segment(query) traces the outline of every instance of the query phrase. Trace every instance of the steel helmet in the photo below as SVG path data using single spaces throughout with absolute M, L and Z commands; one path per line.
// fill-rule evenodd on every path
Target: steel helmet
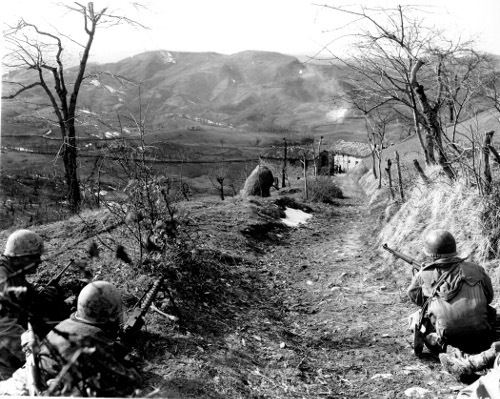
M 77 310 L 75 318 L 90 324 L 106 324 L 110 323 L 121 322 L 122 314 L 122 300 L 120 292 L 115 286 L 108 282 L 104 281 L 95 281 L 86 285 L 81 291 L 78 297 L 77 306 Z
M 454 238 L 452 234 L 445 230 L 438 229 L 430 232 L 427 236 L 425 240 L 425 244 L 423 250 L 426 255 L 432 257 L 436 259 L 441 258 L 451 257 L 457 255 L 456 247 L 456 243 Z
M 36 233 L 26 229 L 22 229 L 14 232 L 10 235 L 7 241 L 5 248 L 4 255 L 11 257 L 18 257 L 36 255 L 40 255 L 43 253 L 44 249 L 43 239 Z

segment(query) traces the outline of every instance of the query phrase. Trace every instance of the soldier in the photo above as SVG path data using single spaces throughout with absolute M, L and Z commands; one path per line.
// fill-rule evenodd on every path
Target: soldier
M 430 259 L 415 276 L 408 290 L 409 297 L 416 304 L 422 307 L 424 325 L 426 330 L 422 342 L 417 339 L 420 334 L 419 330 L 415 328 L 415 353 L 420 354 L 424 344 L 433 352 L 443 352 L 448 344 L 468 353 L 477 353 L 488 348 L 492 344 L 493 330 L 491 321 L 494 317 L 494 309 L 488 306 L 491 302 L 494 294 L 490 278 L 482 267 L 457 256 L 456 243 L 452 234 L 444 230 L 434 230 L 427 235 L 423 251 Z
M 39 317 L 47 319 L 48 311 L 53 315 L 55 309 L 64 313 L 66 306 L 54 287 L 35 287 L 26 280 L 26 275 L 36 273 L 38 267 L 41 263 L 41 256 L 44 250 L 43 240 L 39 235 L 29 230 L 16 230 L 8 237 L 3 256 L 0 256 L 0 291 L 2 295 L 0 305 L 0 380 L 10 377 L 15 370 L 24 362 L 24 355 L 21 348 L 20 337 L 26 328 L 27 319 L 25 311 L 32 312 L 37 311 Z M 64 315 L 59 320 L 65 319 Z
M 140 383 L 140 377 L 125 359 L 127 352 L 124 346 L 116 341 L 122 319 L 122 302 L 120 292 L 110 283 L 103 281 L 95 281 L 84 287 L 78 296 L 77 311 L 68 318 L 57 325 L 47 336 L 40 348 L 39 358 L 41 386 L 35 387 L 38 392 L 44 391 L 50 396 L 63 395 L 70 396 L 77 395 L 106 397 L 111 396 L 123 397 L 131 394 Z M 16 371 L 10 380 L 0 382 L 0 395 L 27 395 L 29 390 L 27 373 L 33 372 L 25 366 Z

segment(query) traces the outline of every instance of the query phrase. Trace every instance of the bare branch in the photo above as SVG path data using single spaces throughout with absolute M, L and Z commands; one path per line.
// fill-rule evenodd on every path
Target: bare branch
M 27 85 L 26 86 L 20 83 L 14 82 L 6 82 L 4 81 L 2 82 L 3 84 L 8 83 L 13 84 L 17 84 L 22 86 L 21 89 L 20 89 L 13 94 L 11 95 L 6 96 L 2 96 L 1 99 L 12 99 L 16 97 L 22 93 L 23 92 L 37 86 L 41 86 L 41 82 L 37 82 Z

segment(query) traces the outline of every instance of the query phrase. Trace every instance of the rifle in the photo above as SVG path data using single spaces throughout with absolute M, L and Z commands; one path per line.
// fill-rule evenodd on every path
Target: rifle
M 55 276 L 51 278 L 47 284 L 39 291 L 42 292 L 47 288 L 47 287 L 52 286 L 58 283 L 61 278 L 68 268 L 74 263 L 74 259 L 71 259 L 67 265 Z
M 71 259 L 67 265 L 55 276 L 44 286 L 44 290 L 47 287 L 58 283 L 62 276 L 70 266 L 74 263 L 74 259 Z
M 123 327 L 121 333 L 121 337 L 125 339 L 125 340 L 129 339 L 137 333 L 145 324 L 144 317 L 148 311 L 157 295 L 164 282 L 164 278 L 160 277 L 146 290 L 141 298 L 135 306 L 131 314 L 126 322 Z M 144 303 L 140 307 L 136 306 L 143 301 L 145 299 Z
M 23 351 L 25 352 L 26 360 L 26 380 L 30 396 L 38 396 L 42 390 L 42 383 L 38 361 L 38 354 L 39 344 L 38 339 L 33 330 L 31 323 L 29 321 L 27 331 L 22 334 L 21 338 Z
M 386 243 L 382 245 L 382 248 L 389 252 L 395 256 L 412 265 L 413 266 L 412 270 L 413 274 L 416 270 L 417 273 L 422 268 L 423 264 L 415 259 L 409 256 L 390 248 Z

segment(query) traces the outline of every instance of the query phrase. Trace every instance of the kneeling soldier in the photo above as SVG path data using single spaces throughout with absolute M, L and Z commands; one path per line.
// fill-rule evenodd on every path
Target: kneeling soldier
M 44 251 L 43 239 L 37 234 L 29 230 L 16 230 L 8 238 L 3 255 L 0 255 L 0 290 L 3 295 L 0 304 L 0 380 L 9 378 L 16 369 L 25 362 L 20 342 L 20 336 L 26 330 L 27 324 L 26 311 L 36 312 L 39 318 L 52 321 L 61 321 L 69 315 L 68 309 L 62 298 L 54 287 L 35 287 L 27 281 L 25 276 L 36 273 L 38 266 L 42 263 L 41 256 Z M 19 289 L 18 295 L 13 295 L 12 291 Z M 59 318 L 53 319 L 54 313 L 58 314 Z
M 468 353 L 477 353 L 488 348 L 491 344 L 493 339 L 492 316 L 494 309 L 489 306 L 494 295 L 491 281 L 484 268 L 457 256 L 456 243 L 454 237 L 446 230 L 434 230 L 426 237 L 424 249 L 424 253 L 430 258 L 430 262 L 426 262 L 414 278 L 408 289 L 408 295 L 413 302 L 422 307 L 424 325 L 426 329 L 422 344 L 426 344 L 432 352 L 443 352 L 448 344 Z M 417 354 L 422 348 L 414 348 Z M 417 323 L 416 336 L 420 327 Z
M 39 353 L 39 373 L 41 384 L 36 390 L 52 396 L 66 395 L 91 396 L 128 396 L 138 387 L 140 380 L 138 373 L 125 359 L 127 349 L 117 341 L 122 315 L 122 302 L 120 292 L 110 283 L 103 281 L 96 281 L 87 285 L 78 296 L 77 311 L 68 319 L 61 322 L 50 332 L 42 343 Z M 25 366 L 15 372 L 12 378 L 0 383 L 0 395 L 28 395 L 27 374 L 31 372 Z

